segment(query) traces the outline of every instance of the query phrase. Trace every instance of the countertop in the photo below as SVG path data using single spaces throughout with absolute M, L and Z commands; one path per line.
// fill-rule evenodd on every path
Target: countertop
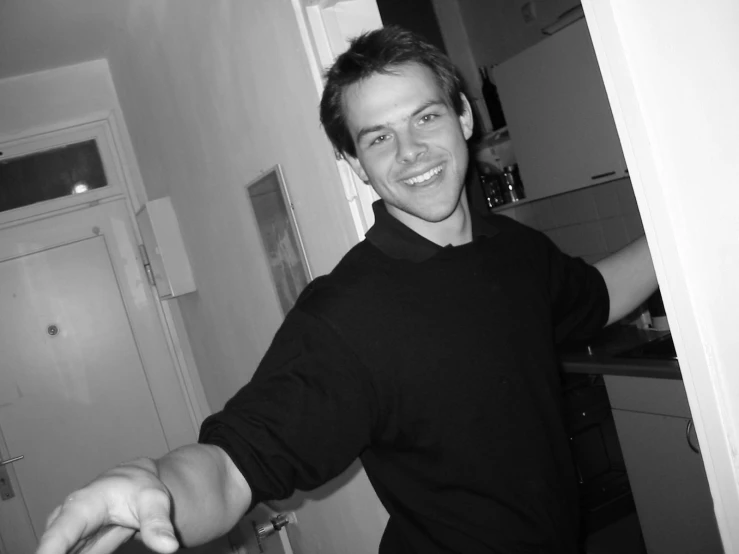
M 670 331 L 643 330 L 631 325 L 623 325 L 618 323 L 609 327 L 590 341 L 566 345 L 560 350 L 560 359 L 564 372 L 575 373 L 645 377 L 682 380 L 678 360 L 664 359 L 649 359 L 619 358 L 614 355 L 668 334 Z

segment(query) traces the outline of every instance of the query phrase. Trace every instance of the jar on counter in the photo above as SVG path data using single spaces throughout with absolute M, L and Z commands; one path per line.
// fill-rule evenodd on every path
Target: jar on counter
M 516 202 L 525 198 L 525 194 L 521 180 L 517 164 L 505 166 L 503 174 L 503 195 L 506 202 Z
M 493 209 L 506 203 L 501 184 L 501 180 L 499 176 L 491 173 L 484 174 L 480 172 L 479 177 L 488 209 Z

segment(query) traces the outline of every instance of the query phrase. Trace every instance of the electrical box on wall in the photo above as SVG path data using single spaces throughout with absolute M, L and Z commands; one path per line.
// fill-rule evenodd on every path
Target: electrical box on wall
M 164 197 L 146 203 L 136 216 L 143 241 L 142 258 L 147 271 L 161 298 L 166 299 L 177 297 L 195 291 L 196 287 L 177 219 L 170 197 Z

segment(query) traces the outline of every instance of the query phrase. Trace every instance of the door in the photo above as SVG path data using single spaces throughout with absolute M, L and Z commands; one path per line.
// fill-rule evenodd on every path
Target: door
M 114 201 L 21 225 L 0 231 L 0 434 L 0 458 L 24 457 L 5 467 L 16 496 L 0 502 L 0 549 L 3 554 L 25 554 L 33 551 L 51 510 L 69 494 L 109 467 L 137 456 L 159 457 L 170 449 L 195 440 L 196 436 L 168 350 L 151 291 L 140 264 L 132 224 L 124 200 Z

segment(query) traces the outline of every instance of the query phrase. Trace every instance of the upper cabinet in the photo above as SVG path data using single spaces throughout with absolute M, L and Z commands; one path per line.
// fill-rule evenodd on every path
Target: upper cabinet
M 585 20 L 581 19 L 498 66 L 494 74 L 527 197 L 533 200 L 627 176 L 628 172 L 610 107 Z

